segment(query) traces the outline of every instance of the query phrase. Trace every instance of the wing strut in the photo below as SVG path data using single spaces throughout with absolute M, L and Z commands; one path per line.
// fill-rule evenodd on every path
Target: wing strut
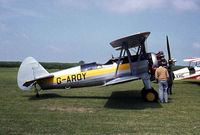
M 130 66 L 131 75 L 133 75 L 133 74 L 132 70 L 133 72 L 132 67 L 131 54 L 129 50 L 127 42 L 123 42 L 123 44 L 121 48 L 119 49 L 121 49 L 119 57 L 117 64 L 117 66 L 115 74 L 115 79 L 117 76 L 117 75 L 120 63 L 122 56 L 123 50 L 124 52 L 123 56 L 124 54 L 125 56 L 125 52 L 126 53 L 128 57 L 128 59 Z
M 125 54 L 126 52 L 128 59 L 130 65 L 131 75 L 135 74 L 133 72 L 133 68 L 131 58 L 131 54 L 129 50 L 131 48 L 138 47 L 138 50 L 137 55 L 139 55 L 139 59 L 141 55 L 144 55 L 145 58 L 146 54 L 145 56 L 146 52 L 144 41 L 145 43 L 145 41 L 148 37 L 150 33 L 151 32 L 141 32 L 143 33 L 138 33 L 133 35 L 118 39 L 110 43 L 112 47 L 116 49 L 117 50 L 121 50 L 120 53 L 119 58 L 117 62 L 117 66 L 115 74 L 115 79 L 117 76 L 120 64 L 121 58 L 126 55 Z M 122 54 L 123 52 L 123 56 Z M 138 54 L 139 53 L 141 54 Z
M 117 66 L 115 74 L 115 79 L 117 76 L 117 74 L 119 67 L 122 55 L 123 49 L 122 47 L 120 53 L 119 58 L 117 64 Z

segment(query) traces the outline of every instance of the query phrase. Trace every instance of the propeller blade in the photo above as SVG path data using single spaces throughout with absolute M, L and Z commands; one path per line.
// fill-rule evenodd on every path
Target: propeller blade
M 171 54 L 170 47 L 169 43 L 168 36 L 166 36 L 167 44 L 168 57 L 168 61 L 172 60 L 171 59 Z M 171 63 L 171 62 L 170 61 L 170 63 Z
M 168 36 L 166 36 L 167 45 L 168 57 L 168 61 L 169 67 L 168 68 L 169 74 L 168 89 L 168 93 L 171 94 L 172 94 L 172 90 L 173 80 L 174 76 L 173 78 L 173 73 L 172 69 L 173 61 L 171 57 L 171 53 L 170 48 Z

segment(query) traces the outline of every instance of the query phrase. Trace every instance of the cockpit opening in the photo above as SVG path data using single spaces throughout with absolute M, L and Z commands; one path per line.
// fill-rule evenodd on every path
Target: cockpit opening
M 95 62 L 91 62 L 93 63 L 89 63 L 81 65 L 81 72 L 87 71 L 90 70 L 97 69 L 98 64 Z

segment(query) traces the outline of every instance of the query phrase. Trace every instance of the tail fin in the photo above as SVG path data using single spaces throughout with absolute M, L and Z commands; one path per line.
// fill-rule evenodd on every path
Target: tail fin
M 52 77 L 52 75 L 51 75 L 46 71 L 42 65 L 41 65 L 32 57 L 28 57 L 26 58 L 25 58 L 20 66 L 19 71 L 18 69 L 18 74 L 17 79 L 18 87 L 22 90 L 30 90 L 32 87 L 35 81 L 38 81 L 36 80 L 45 78 L 49 77 Z

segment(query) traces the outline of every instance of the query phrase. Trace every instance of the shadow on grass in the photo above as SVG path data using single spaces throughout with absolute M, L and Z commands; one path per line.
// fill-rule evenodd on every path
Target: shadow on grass
M 58 94 L 52 93 L 44 93 L 46 94 L 41 94 L 39 95 L 41 96 L 37 97 L 34 95 L 27 95 L 29 96 L 26 95 L 25 97 L 29 97 L 29 100 L 42 100 L 56 98 L 61 98 L 76 99 L 109 99 L 109 97 L 105 96 L 62 96 Z
M 162 108 L 161 104 L 157 102 L 152 103 L 148 102 L 144 102 L 141 96 L 141 92 L 139 89 L 138 91 L 134 90 L 129 90 L 125 91 L 118 91 L 112 92 L 111 96 L 63 96 L 53 93 L 40 94 L 40 96 L 39 98 L 34 96 L 35 95 L 29 95 L 25 97 L 29 97 L 29 100 L 42 100 L 56 98 L 60 98 L 77 99 L 103 99 L 108 100 L 104 106 L 105 108 L 120 109 L 137 109 L 154 108 Z
M 180 83 L 180 85 L 185 84 L 193 84 L 199 86 L 200 86 L 200 81 L 198 80 L 185 80 L 181 81 L 176 81 L 175 85 L 179 85 Z
M 127 91 L 119 91 L 113 92 L 109 99 L 108 100 L 104 107 L 108 108 L 117 109 L 137 109 L 154 108 L 162 108 L 161 104 L 157 102 L 149 103 L 151 102 L 144 102 L 141 96 L 141 91 L 135 91 L 129 90 Z
M 200 86 L 200 81 L 185 81 L 188 83 Z

